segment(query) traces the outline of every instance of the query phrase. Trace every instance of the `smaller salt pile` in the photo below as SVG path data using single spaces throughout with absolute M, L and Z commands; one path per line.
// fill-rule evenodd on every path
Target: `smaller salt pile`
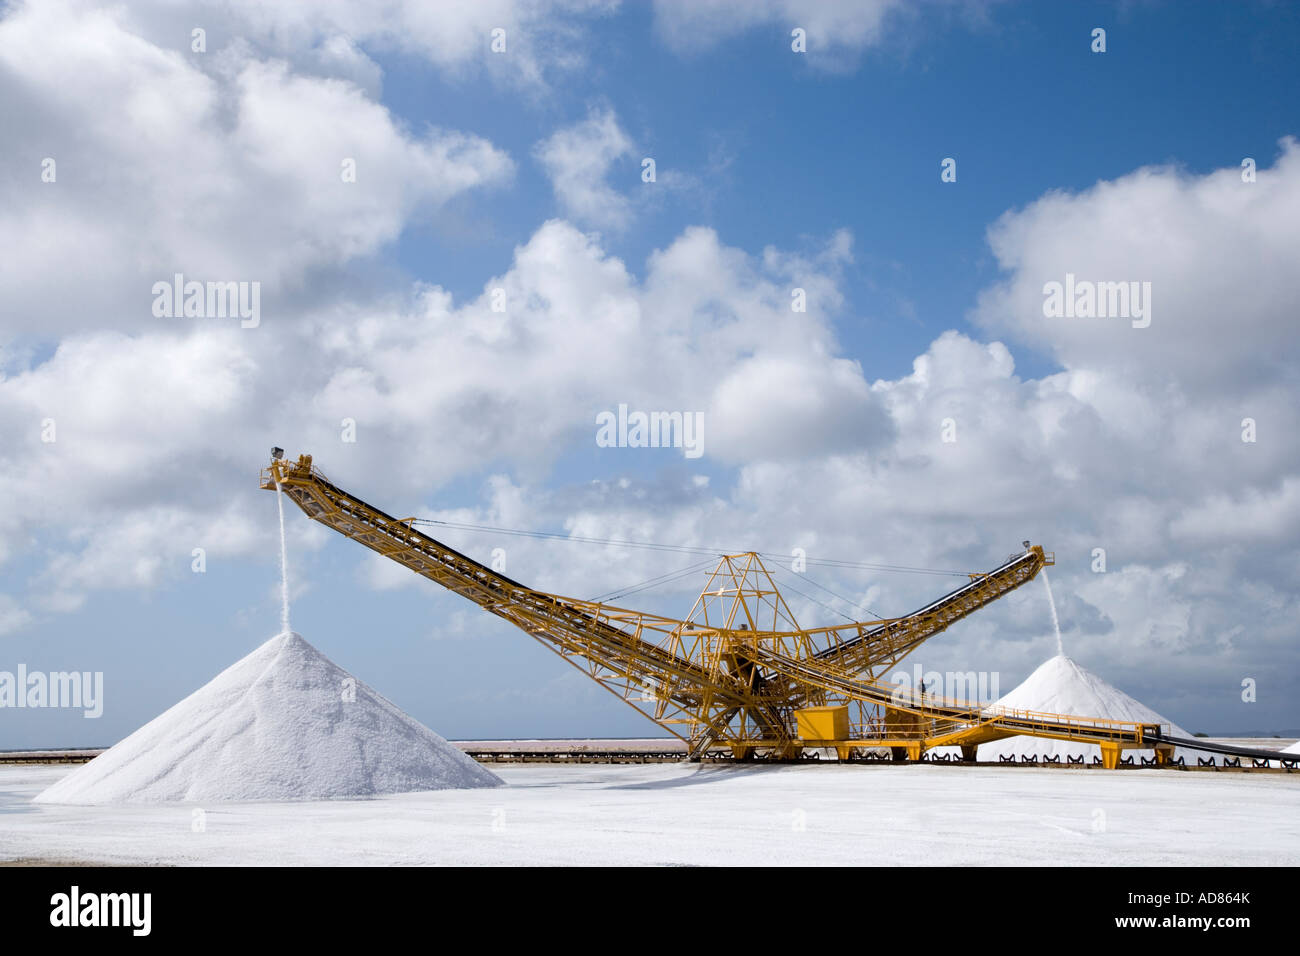
M 1192 735 L 1061 653 L 1043 663 L 1022 683 L 995 703 L 993 707 L 1166 725 L 1170 735 L 1188 738 Z M 1083 755 L 1087 763 L 1100 754 L 1100 746 L 1081 742 L 1024 736 L 1017 736 L 980 745 L 977 760 L 995 762 L 1002 756 L 1015 756 L 1018 762 L 1023 756 L 1060 756 L 1064 764 L 1066 755 Z M 1151 758 L 1151 751 L 1126 751 L 1124 756 L 1139 754 Z M 1193 754 L 1175 749 L 1175 760 L 1180 755 L 1191 761 Z
M 1300 741 L 1298 741 L 1280 752 L 1282 753 L 1293 754 L 1300 754 Z
M 294 801 L 360 798 L 404 792 L 499 786 L 502 780 L 328 659 L 296 633 L 281 633 L 231 666 L 203 687 L 40 794 L 35 803 L 91 805 L 183 801 Z

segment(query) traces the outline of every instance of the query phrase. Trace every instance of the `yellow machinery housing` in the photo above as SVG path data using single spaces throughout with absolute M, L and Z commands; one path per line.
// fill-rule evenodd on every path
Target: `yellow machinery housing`
M 1031 579 L 1054 557 L 1030 542 L 989 573 L 971 573 L 969 582 L 908 616 L 810 629 L 800 628 L 756 552 L 723 555 L 685 620 L 532 590 L 415 529 L 415 519 L 395 519 L 330 483 L 304 454 L 293 463 L 276 455 L 260 477 L 263 489 L 282 491 L 312 518 L 511 622 L 688 745 L 693 760 L 716 748 L 728 748 L 736 758 L 793 759 L 807 746 L 834 747 L 842 759 L 859 750 L 889 748 L 896 758 L 918 759 L 931 747 L 959 745 L 964 758 L 973 761 L 978 744 L 1020 734 L 1100 744 L 1106 768 L 1118 766 L 1122 749 L 1155 749 L 1158 763 L 1169 760 L 1173 748 L 1159 742 L 1160 725 L 1001 709 L 899 689 L 879 679 L 924 641 Z
M 831 746 L 848 739 L 850 735 L 849 710 L 848 705 L 833 705 L 830 706 L 806 708 L 795 711 L 797 735 L 806 746 L 819 744 Z

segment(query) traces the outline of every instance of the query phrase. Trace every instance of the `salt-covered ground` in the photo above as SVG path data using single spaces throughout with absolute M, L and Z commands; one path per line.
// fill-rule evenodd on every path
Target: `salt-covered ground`
M 74 768 L 25 765 L 0 767 L 0 860 L 26 859 L 181 864 L 666 864 L 743 865 L 754 864 L 893 865 L 899 864 L 1300 865 L 1300 775 L 1129 770 L 1119 771 L 939 766 L 801 766 L 744 768 L 683 764 L 617 766 L 502 765 L 496 768 L 507 788 L 429 792 L 341 802 L 89 807 L 36 805 L 31 798 Z

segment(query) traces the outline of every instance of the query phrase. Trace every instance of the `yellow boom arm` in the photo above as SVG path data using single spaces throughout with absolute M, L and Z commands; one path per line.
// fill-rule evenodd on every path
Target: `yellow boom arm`
M 855 697 L 870 706 L 879 706 L 880 686 L 870 682 L 884 668 L 891 667 L 931 636 L 1031 579 L 1053 559 L 1038 546 L 1029 547 L 989 573 L 972 574 L 970 582 L 907 617 L 804 630 L 796 625 L 755 553 L 725 556 L 689 619 L 685 621 L 531 589 L 416 530 L 412 519 L 396 519 L 330 483 L 304 454 L 294 462 L 275 457 L 261 476 L 261 488 L 282 491 L 312 518 L 511 622 L 676 736 L 689 740 L 696 755 L 716 743 L 768 747 L 779 755 L 788 752 L 796 736 L 795 710 L 839 697 L 843 686 L 870 688 Z M 760 605 L 774 610 L 771 626 L 756 611 Z M 718 618 L 717 602 L 724 602 L 727 611 Z

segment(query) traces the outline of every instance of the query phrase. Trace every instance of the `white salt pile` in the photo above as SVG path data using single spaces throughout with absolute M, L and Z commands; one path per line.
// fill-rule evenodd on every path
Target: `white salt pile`
M 1057 655 L 1041 665 L 1021 684 L 997 701 L 994 706 L 1012 709 L 1161 724 L 1170 735 L 1188 738 L 1192 735 L 1063 655 Z M 1089 764 L 1093 756 L 1100 756 L 1100 746 L 1075 741 L 1019 736 L 980 745 L 978 752 L 978 760 L 995 762 L 1002 756 L 1034 756 L 1083 755 Z M 1180 755 L 1193 762 L 1194 752 L 1175 750 L 1175 760 Z M 1148 758 L 1154 755 L 1149 751 L 1126 751 L 1124 756 L 1140 754 Z
M 275 636 L 188 697 L 40 794 L 35 802 L 86 805 L 180 801 L 292 801 L 353 798 L 414 791 L 498 786 L 502 780 L 335 664 L 294 632 Z
M 1280 752 L 1282 753 L 1293 754 L 1300 754 L 1300 741 L 1298 741 Z

